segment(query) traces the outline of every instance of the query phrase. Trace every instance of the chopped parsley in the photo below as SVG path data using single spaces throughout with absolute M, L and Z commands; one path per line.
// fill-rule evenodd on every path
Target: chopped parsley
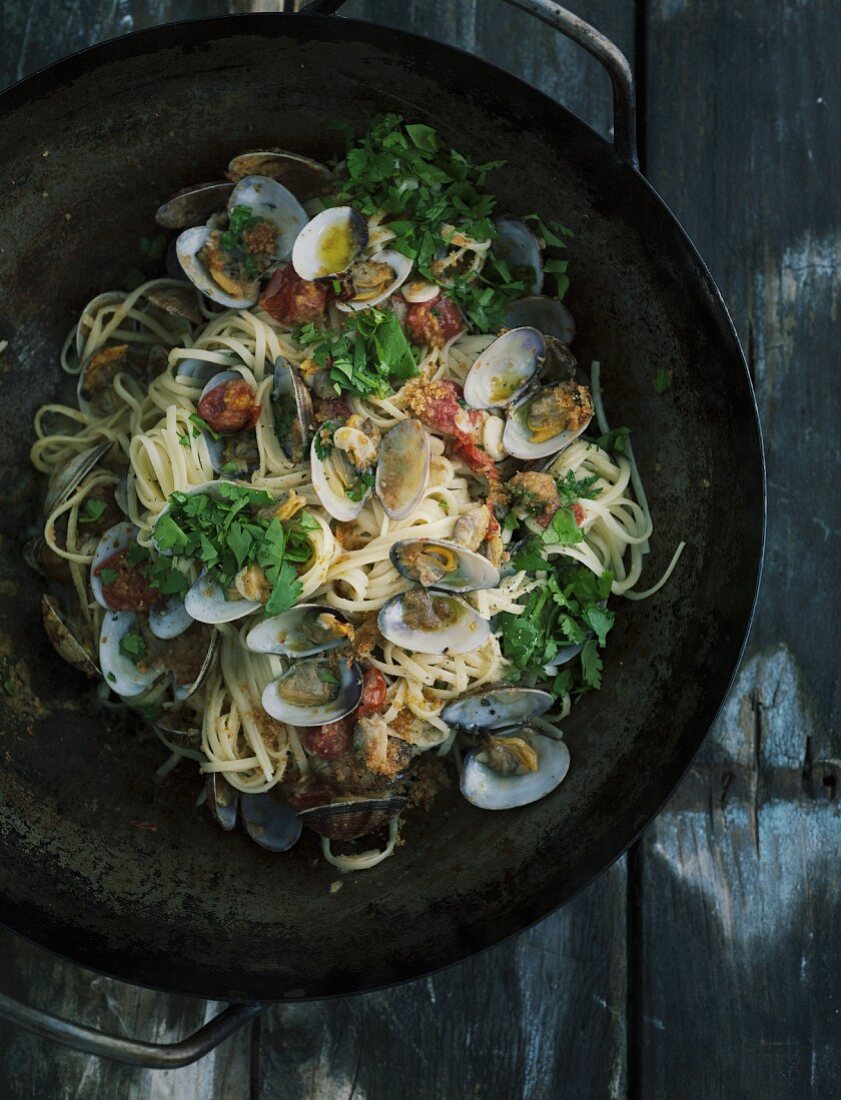
M 197 414 L 191 414 L 187 419 L 196 426 L 192 433 L 195 439 L 203 431 L 207 432 L 214 441 L 222 437 L 201 417 Z
M 161 563 L 187 580 L 175 567 L 179 561 L 197 561 L 225 591 L 229 591 L 238 572 L 253 565 L 259 566 L 271 587 L 270 597 L 264 609 L 266 615 L 275 615 L 293 606 L 302 592 L 297 567 L 303 567 L 312 557 L 313 549 L 307 532 L 319 526 L 314 517 L 306 511 L 287 521 L 282 521 L 272 514 L 273 499 L 266 491 L 222 483 L 219 487 L 219 497 L 213 497 L 204 493 L 189 495 L 178 492 L 171 495 L 169 512 L 158 520 L 155 527 L 155 541 L 163 552 L 172 551 L 172 558 L 158 557 L 151 570 L 159 569 Z
M 228 228 L 220 234 L 220 245 L 228 252 L 232 252 L 242 263 L 247 273 L 254 278 L 260 275 L 255 262 L 243 240 L 243 234 L 266 219 L 252 214 L 250 207 L 243 204 L 237 204 L 229 215 Z
M 338 333 L 319 329 L 312 323 L 305 324 L 296 332 L 296 339 L 309 349 L 310 356 L 320 369 L 328 369 L 337 394 L 345 391 L 361 396 L 371 395 L 382 398 L 392 393 L 391 378 L 410 378 L 418 373 L 416 354 L 393 312 L 371 308 L 346 315 L 344 332 Z
M 671 387 L 673 380 L 673 371 L 663 368 L 659 368 L 656 373 L 653 381 L 654 389 L 658 394 L 662 394 Z
M 525 676 L 533 681 L 546 679 L 545 668 L 564 647 L 583 645 L 575 664 L 559 671 L 552 686 L 555 693 L 581 692 L 600 687 L 602 664 L 598 649 L 604 646 L 615 615 L 601 605 L 609 596 L 614 574 L 607 570 L 598 576 L 579 563 L 561 564 L 546 576 L 545 581 L 530 593 L 524 610 L 516 614 L 505 612 L 498 615 L 503 655 L 511 664 L 511 678 L 518 681 Z
M 629 440 L 630 433 L 630 429 L 626 427 L 619 427 L 609 431 L 595 440 L 597 446 L 606 451 L 622 454 L 626 453 L 626 447 Z
M 141 634 L 135 632 L 129 631 L 120 638 L 119 649 L 120 653 L 135 662 L 146 654 L 146 644 Z
M 97 573 L 103 585 L 112 585 L 118 580 L 118 573 L 110 568 L 103 568 Z
M 359 481 L 353 486 L 345 489 L 345 494 L 352 502 L 360 502 L 374 485 L 375 477 L 373 470 L 367 470 L 360 473 Z
M 183 435 L 179 436 L 179 444 L 183 446 L 190 446 L 190 438 L 188 434 Z
M 386 114 L 375 118 L 365 135 L 355 139 L 347 126 L 341 126 L 348 138 L 348 148 L 335 195 L 329 200 L 337 205 L 349 204 L 368 216 L 381 212 L 394 236 L 388 246 L 410 257 L 422 278 L 441 283 L 432 266 L 442 250 L 458 233 L 478 241 L 494 240 L 498 234 L 492 220 L 496 199 L 484 189 L 488 173 L 506 163 L 498 160 L 477 165 L 449 146 L 433 128 L 420 124 L 405 124 L 398 114 Z M 478 331 L 490 331 L 503 325 L 505 307 L 521 295 L 533 274 L 530 270 L 512 268 L 505 260 L 490 253 L 479 275 L 454 276 L 447 280 L 446 291 Z M 535 216 L 535 231 L 550 249 L 561 249 L 570 231 L 554 221 L 546 225 Z M 552 255 L 544 261 L 544 273 L 557 278 L 556 294 L 561 298 L 568 284 L 566 260 Z
M 81 524 L 87 524 L 95 522 L 101 518 L 106 508 L 106 504 L 103 500 L 89 499 L 85 501 L 84 506 L 79 513 L 78 522 Z

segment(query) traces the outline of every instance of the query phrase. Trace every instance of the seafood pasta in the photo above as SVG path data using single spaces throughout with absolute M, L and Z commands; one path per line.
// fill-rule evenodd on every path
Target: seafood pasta
M 155 220 L 172 233 L 166 276 L 98 295 L 86 308 L 63 349 L 62 368 L 77 377 L 76 404 L 41 407 L 31 460 L 49 478 L 43 530 L 27 547 L 31 562 L 47 579 L 42 611 L 47 632 L 59 654 L 98 683 L 103 704 L 131 706 L 154 729 L 171 754 L 162 771 L 187 758 L 200 767 L 212 816 L 226 830 L 240 820 L 253 840 L 274 852 L 290 849 L 305 825 L 321 836 L 325 857 L 343 870 L 369 868 L 394 852 L 402 812 L 429 805 L 441 788 L 457 782 L 465 798 L 481 809 L 502 810 L 544 798 L 563 781 L 571 760 L 559 725 L 580 693 L 601 687 L 601 655 L 615 616 L 611 597 L 642 598 L 661 585 L 638 591 L 652 525 L 626 429 L 607 430 L 596 364 L 582 371 L 571 349 L 575 323 L 561 300 L 567 284 L 564 229 L 535 215 L 497 212 L 485 178 L 500 164 L 472 165 L 428 127 L 381 116 L 332 168 L 288 151 L 256 151 L 233 158 L 224 181 L 187 188 L 159 207 Z

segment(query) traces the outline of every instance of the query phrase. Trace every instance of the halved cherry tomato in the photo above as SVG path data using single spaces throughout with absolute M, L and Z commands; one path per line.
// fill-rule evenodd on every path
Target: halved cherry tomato
M 328 288 L 320 283 L 302 279 L 290 263 L 272 276 L 259 302 L 260 306 L 276 320 L 283 324 L 294 325 L 318 321 L 324 316 L 327 302 Z
M 356 719 L 378 713 L 385 707 L 387 687 L 387 683 L 381 671 L 375 668 L 367 668 L 364 673 L 362 699 L 354 715 Z
M 198 403 L 198 415 L 217 433 L 234 433 L 254 426 L 260 418 L 261 407 L 254 402 L 254 391 L 246 379 L 237 379 L 223 383 L 209 391 Z
M 410 304 L 405 315 L 405 324 L 409 340 L 414 344 L 435 347 L 441 347 L 463 330 L 465 326 L 462 316 L 457 306 L 443 294 L 430 301 Z

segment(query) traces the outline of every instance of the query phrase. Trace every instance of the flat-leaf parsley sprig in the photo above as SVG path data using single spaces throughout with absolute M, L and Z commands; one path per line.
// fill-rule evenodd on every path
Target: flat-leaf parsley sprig
M 157 521 L 154 538 L 162 551 L 172 551 L 172 558 L 160 557 L 148 563 L 147 576 L 160 589 L 159 572 L 178 573 L 183 579 L 180 595 L 190 583 L 177 568 L 178 561 L 197 561 L 226 592 L 230 589 L 238 573 L 254 563 L 262 569 L 272 590 L 264 611 L 267 616 L 277 614 L 293 606 L 302 592 L 297 571 L 312 558 L 314 550 L 308 533 L 318 529 L 319 524 L 311 513 L 304 511 L 293 519 L 282 521 L 272 514 L 273 498 L 266 491 L 221 482 L 216 498 L 204 493 L 189 495 L 177 492 L 170 496 L 170 510 Z

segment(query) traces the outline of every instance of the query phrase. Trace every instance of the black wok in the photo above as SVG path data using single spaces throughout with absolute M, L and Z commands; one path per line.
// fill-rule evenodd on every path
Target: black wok
M 422 975 L 517 933 L 564 902 L 620 854 L 671 793 L 708 730 L 731 681 L 751 617 L 763 544 L 764 475 L 756 408 L 740 347 L 719 293 L 684 233 L 633 164 L 628 102 L 618 122 L 619 153 L 563 108 L 509 75 L 459 51 L 393 30 L 317 15 L 254 15 L 168 26 L 107 43 L 36 74 L 0 97 L 0 339 L 10 340 L 2 376 L 0 648 L 30 685 L 0 700 L 0 921 L 50 949 L 128 981 L 210 997 L 270 1000 L 356 992 Z M 570 306 L 578 321 L 577 356 L 601 359 L 608 414 L 615 424 L 629 424 L 652 506 L 656 533 L 645 576 L 656 580 L 681 538 L 689 544 L 672 580 L 655 598 L 640 604 L 622 602 L 600 692 L 585 697 L 565 726 L 574 761 L 568 780 L 546 801 L 508 814 L 482 814 L 451 792 L 432 813 L 407 820 L 405 848 L 375 870 L 347 877 L 335 896 L 328 889 L 337 872 L 321 860 L 313 835 L 284 858 L 265 853 L 238 833 L 222 835 L 195 804 L 196 774 L 186 767 L 160 784 L 153 773 L 161 758 L 155 738 L 100 711 L 81 679 L 53 655 L 39 626 L 40 582 L 23 563 L 20 540 L 38 515 L 43 492 L 28 464 L 31 416 L 58 388 L 57 350 L 84 302 L 144 263 L 137 244 L 161 198 L 187 183 L 216 177 L 232 153 L 267 142 L 327 158 L 338 144 L 330 122 L 341 117 L 360 127 L 385 108 L 432 124 L 469 156 L 508 158 L 493 182 L 503 208 L 555 217 L 572 227 Z M 658 396 L 651 381 L 660 366 L 674 372 L 672 390 Z

